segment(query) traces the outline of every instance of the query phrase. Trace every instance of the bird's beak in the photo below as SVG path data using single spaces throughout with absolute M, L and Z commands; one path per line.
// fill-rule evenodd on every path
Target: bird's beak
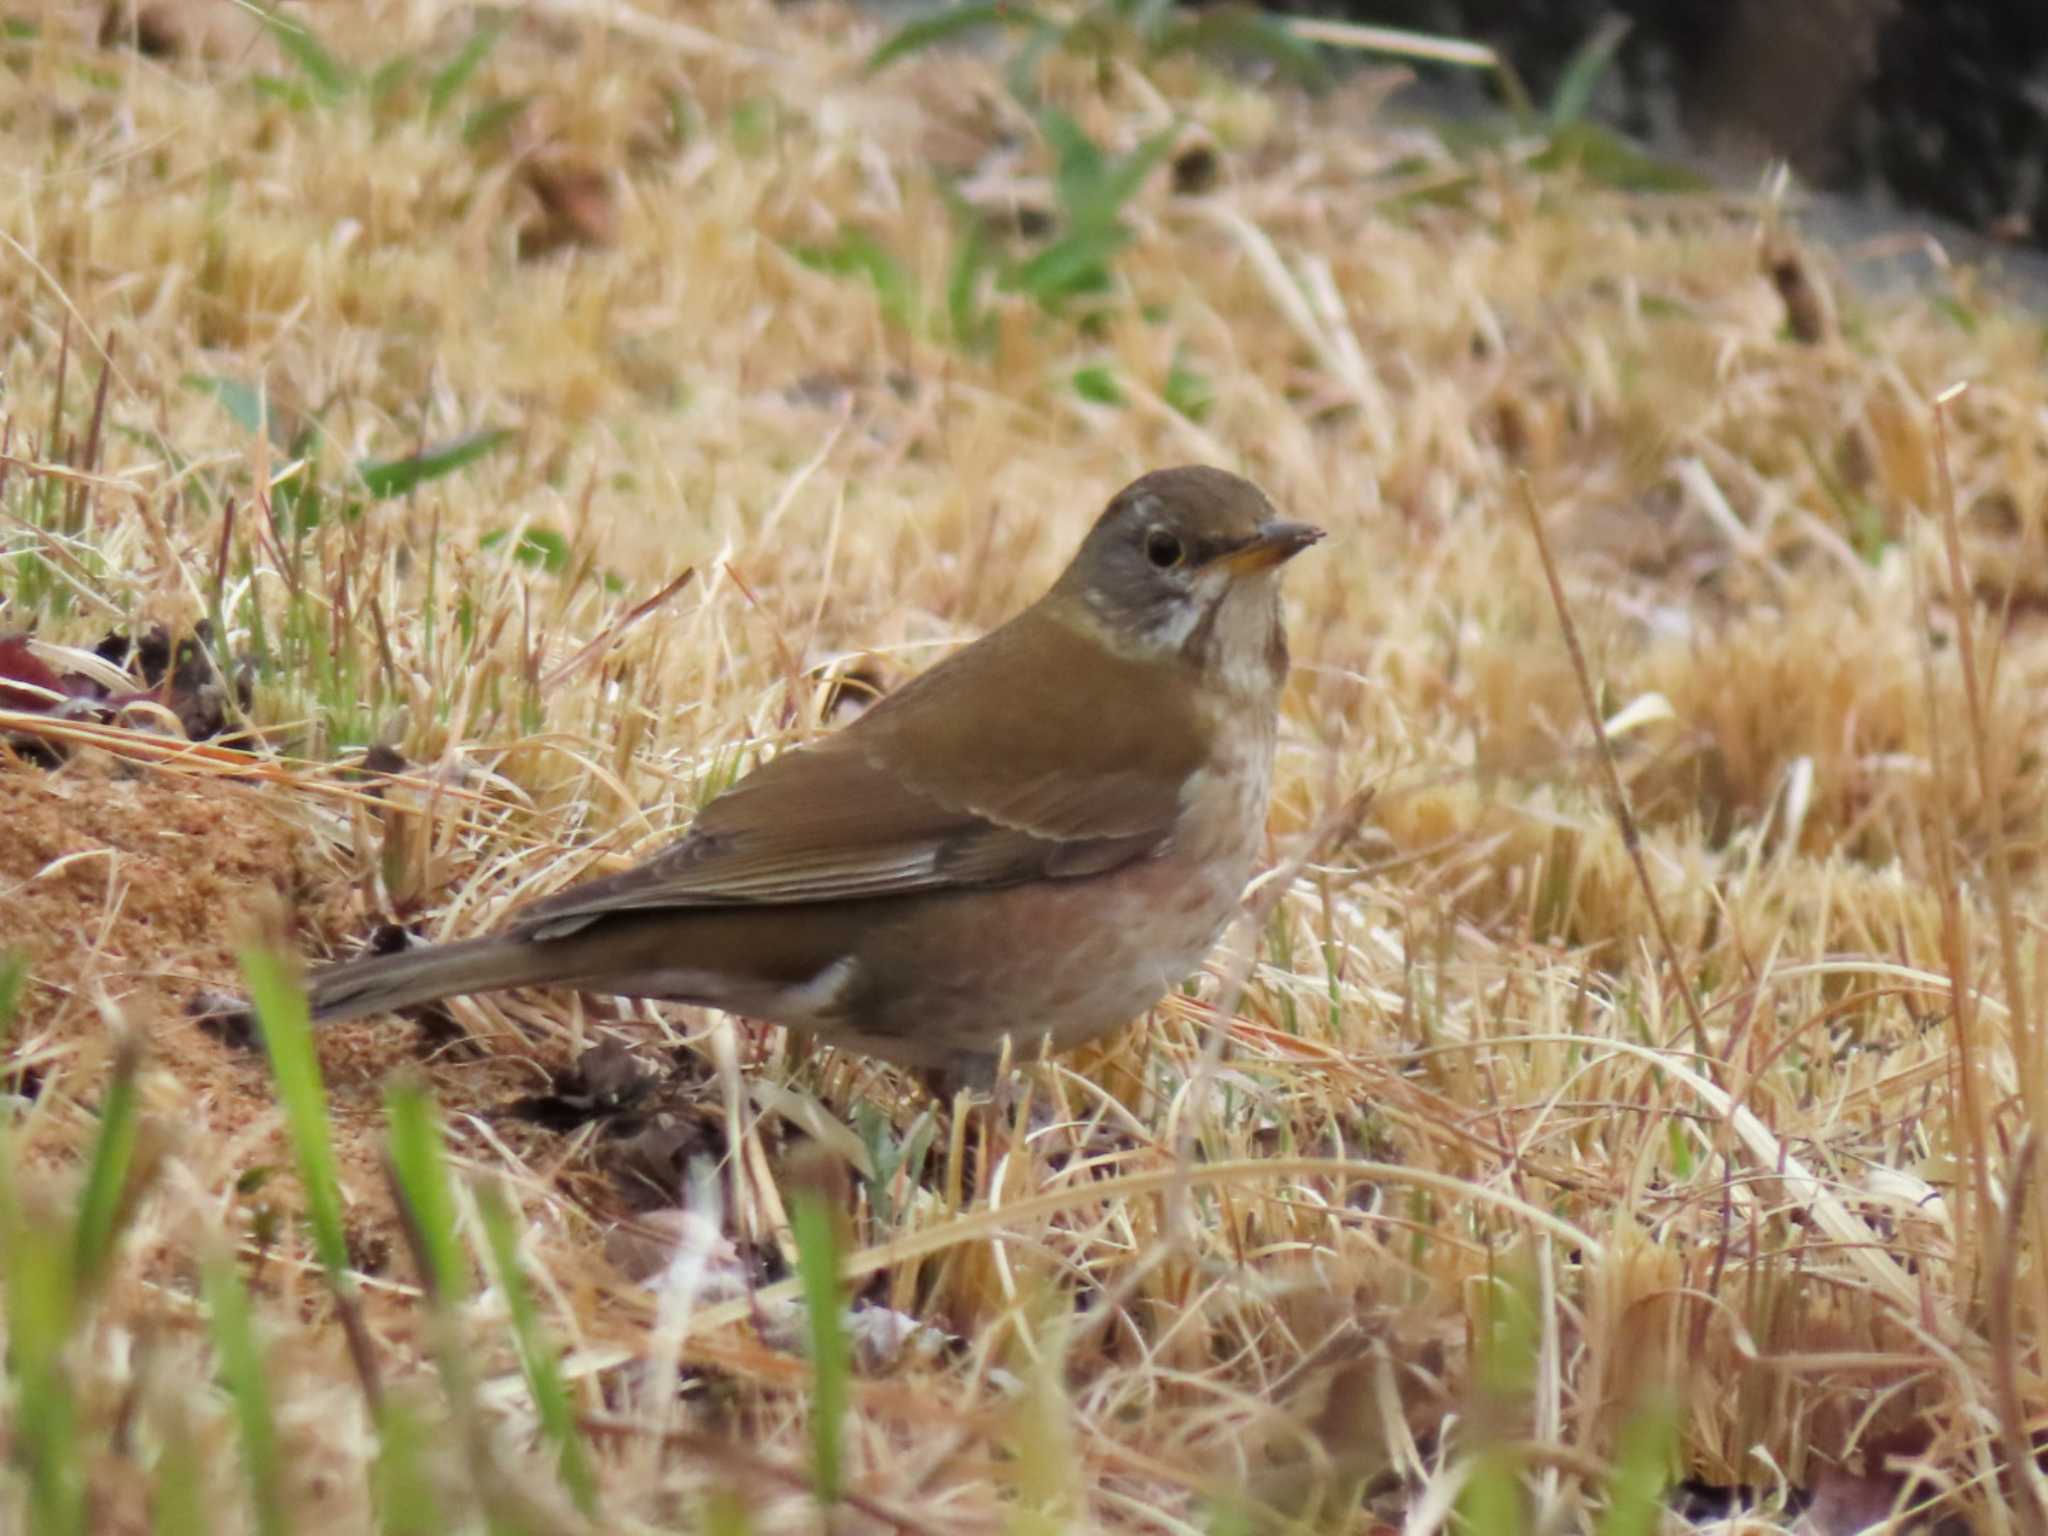
M 1324 530 L 1306 523 L 1276 520 L 1263 524 L 1249 540 L 1219 558 L 1216 562 L 1235 575 L 1243 575 L 1279 564 L 1290 559 L 1323 538 Z

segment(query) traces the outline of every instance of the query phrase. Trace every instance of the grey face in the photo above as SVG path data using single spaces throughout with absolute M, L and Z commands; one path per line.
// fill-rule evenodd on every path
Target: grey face
M 1263 562 L 1242 558 L 1261 544 L 1264 531 L 1278 525 L 1267 499 L 1249 483 L 1219 470 L 1192 469 L 1161 471 L 1137 481 L 1110 504 L 1089 535 L 1069 575 L 1094 614 L 1118 637 L 1147 649 L 1180 650 L 1197 631 L 1213 623 L 1217 607 L 1237 593 L 1262 605 L 1270 602 L 1271 574 Z

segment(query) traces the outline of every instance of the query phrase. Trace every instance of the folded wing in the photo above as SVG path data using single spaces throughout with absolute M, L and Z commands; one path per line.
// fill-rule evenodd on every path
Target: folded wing
M 1147 665 L 1107 657 L 1064 625 L 1029 612 L 886 699 L 844 731 L 776 758 L 707 806 L 685 837 L 631 871 L 572 887 L 523 910 L 514 930 L 539 939 L 565 936 L 606 915 L 631 911 L 753 904 L 798 904 L 1080 877 L 1106 872 L 1163 847 L 1179 813 L 1182 784 L 1201 760 L 1199 733 L 1179 714 L 1131 710 L 1129 694 L 1158 682 Z M 1033 698 L 1015 697 L 1019 676 L 1044 676 L 1051 683 Z M 1018 669 L 1013 658 L 1026 645 L 1043 665 Z M 1068 684 L 1079 677 L 1101 680 L 1085 694 Z

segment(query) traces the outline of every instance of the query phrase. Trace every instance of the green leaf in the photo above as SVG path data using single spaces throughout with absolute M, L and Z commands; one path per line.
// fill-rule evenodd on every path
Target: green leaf
M 72 1287 L 77 1296 L 90 1295 L 97 1287 L 109 1264 L 130 1195 L 130 1176 L 139 1135 L 137 1081 L 142 1054 L 139 1040 L 131 1036 L 121 1041 L 105 1086 L 84 1189 L 80 1198 L 73 1230 Z
M 313 31 L 301 23 L 284 18 L 270 8 L 244 0 L 262 19 L 281 49 L 299 68 L 315 93 L 329 102 L 337 100 L 352 90 L 356 84 L 354 74 L 330 54 Z
M 467 114 L 462 121 L 461 138 L 466 146 L 475 148 L 505 130 L 525 109 L 532 99 L 530 93 L 489 100 Z
M 309 1006 L 304 991 L 290 977 L 282 958 L 266 948 L 250 947 L 238 954 L 297 1160 L 316 1252 L 331 1281 L 338 1282 L 350 1268 L 336 1166 L 323 1087 L 312 1043 Z
M 489 455 L 514 435 L 510 429 L 495 428 L 476 431 L 403 457 L 386 460 L 364 460 L 356 469 L 370 495 L 381 500 L 408 494 L 420 484 L 449 475 Z
M 1163 392 L 1167 404 L 1191 421 L 1199 423 L 1207 416 L 1214 402 L 1213 388 L 1202 374 L 1187 368 L 1177 357 L 1170 369 Z
M 1113 8 L 1126 13 L 1129 26 L 1138 38 L 1150 45 L 1155 44 L 1164 33 L 1175 9 L 1175 0 L 1119 0 L 1109 0 Z
M 1070 115 L 1057 108 L 1047 107 L 1039 114 L 1039 129 L 1055 160 L 1055 191 L 1057 199 L 1070 218 L 1079 219 L 1097 209 L 1105 177 L 1105 162 L 1101 150 Z
M 268 1362 L 258 1340 L 246 1290 L 231 1258 L 218 1258 L 204 1265 L 202 1285 L 222 1377 L 235 1408 L 244 1465 L 254 1497 L 257 1529 L 262 1536 L 284 1536 L 291 1528 L 285 1499 L 276 1425 L 268 1384 Z
M 1597 125 L 1581 121 L 1566 126 L 1554 133 L 1550 146 L 1530 162 L 1536 169 L 1549 171 L 1571 166 L 1595 182 L 1621 191 L 1677 193 L 1707 191 L 1711 184 L 1685 167 L 1642 152 L 1614 133 Z
M 745 154 L 759 154 L 773 146 L 781 117 L 779 102 L 771 97 L 756 96 L 743 100 L 734 106 L 728 119 L 730 134 L 735 148 Z
M 412 55 L 400 54 L 386 61 L 371 74 L 366 84 L 366 93 L 373 102 L 381 103 L 402 90 L 411 77 L 418 63 Z
M 1634 24 L 1628 17 L 1616 14 L 1607 16 L 1576 49 L 1567 63 L 1553 92 L 1548 114 L 1549 124 L 1553 132 L 1581 122 L 1602 77 Z
M 1123 207 L 1141 188 L 1145 180 L 1169 149 L 1173 136 L 1172 130 L 1166 130 L 1145 141 L 1113 165 L 1103 181 L 1101 189 L 1102 212 L 1110 217 L 1120 214 Z
M 180 381 L 185 388 L 210 395 L 223 407 L 234 421 L 248 432 L 256 433 L 266 431 L 267 413 L 264 394 L 261 388 L 229 376 L 186 374 Z
M 904 266 L 868 232 L 856 229 L 843 230 L 837 244 L 827 247 L 796 247 L 793 252 L 797 259 L 813 269 L 840 275 L 864 275 L 874 286 L 884 317 L 900 329 L 912 330 L 917 310 L 914 285 Z
M 1677 1406 L 1669 1392 L 1652 1390 L 1646 1401 L 1637 1402 L 1624 1420 L 1609 1479 L 1607 1508 L 1598 1526 L 1598 1536 L 1654 1536 L 1661 1527 L 1665 1491 L 1669 1486 L 1677 1456 L 1680 1422 Z
M 902 58 L 939 43 L 955 39 L 992 26 L 1047 26 L 1043 18 L 1033 9 L 1004 0 L 984 1 L 947 7 L 910 20 L 877 47 L 866 62 L 865 71 L 872 75 Z
M 488 14 L 476 24 L 469 38 L 449 63 L 434 73 L 429 82 L 426 114 L 430 120 L 439 117 L 449 106 L 487 59 L 507 30 L 508 20 L 501 14 Z
M 1966 336 L 1974 336 L 1982 326 L 1978 314 L 1952 295 L 1944 293 L 1938 293 L 1931 296 L 1929 301 L 1932 308 L 1945 318 Z
M 390 1085 L 385 1097 L 388 1126 L 387 1147 L 393 1181 L 402 1198 L 404 1214 L 425 1272 L 422 1277 L 431 1300 L 442 1307 L 461 1303 L 468 1291 L 468 1270 L 458 1238 L 455 1206 L 443 1152 L 440 1126 L 427 1092 L 416 1081 L 404 1077 Z
M 152 1536 L 208 1536 L 214 1522 L 207 1516 L 201 1459 L 190 1429 L 178 1407 L 168 1410 L 169 1423 L 159 1425 L 150 1503 Z
M 1181 51 L 1201 55 L 1233 53 L 1254 56 L 1269 63 L 1282 75 L 1308 90 L 1320 90 L 1329 84 L 1329 72 L 1315 47 L 1301 38 L 1278 17 L 1246 6 L 1229 5 L 1196 13 L 1194 19 L 1163 29 L 1153 48 L 1161 56 Z
M 1133 238 L 1120 213 L 1170 146 L 1170 134 L 1156 135 L 1123 157 L 1107 157 L 1066 112 L 1048 107 L 1039 114 L 1040 131 L 1055 159 L 1055 191 L 1063 216 L 1063 237 L 1003 273 L 1002 288 L 1028 293 L 1050 311 L 1076 295 L 1104 291 L 1110 286 L 1112 258 Z
M 946 301 L 949 324 L 956 344 L 969 351 L 982 351 L 993 342 L 996 327 L 994 317 L 987 313 L 982 294 L 982 280 L 997 264 L 998 255 L 988 234 L 985 223 L 969 209 L 964 220 L 965 233 L 956 252 L 948 280 Z
M 1037 99 L 1036 79 L 1041 61 L 1061 42 L 1061 31 L 1050 24 L 1034 28 L 1027 35 L 1022 46 L 1014 51 L 1004 70 L 1005 85 L 1018 101 L 1029 104 Z
M 510 552 L 517 561 L 530 567 L 546 570 L 549 574 L 559 574 L 567 568 L 571 546 L 565 536 L 554 530 L 529 528 L 522 532 L 518 543 Z M 507 529 L 493 529 L 479 538 L 478 547 L 483 550 L 494 549 L 504 544 L 510 535 Z
M 1110 262 L 1116 252 L 1129 242 L 1129 233 L 1119 228 L 1078 233 L 1053 243 L 1029 260 L 1005 271 L 999 283 L 1005 290 L 1025 292 L 1049 310 L 1057 309 L 1063 301 L 1076 296 L 1105 291 L 1110 287 Z
M 15 1137 L 0 1134 L 0 1276 L 4 1276 L 7 1344 L 5 1366 L 11 1389 L 8 1420 L 14 1441 L 9 1460 L 27 1472 L 29 1529 L 61 1536 L 85 1536 L 88 1529 L 83 1447 L 79 1443 L 77 1402 L 65 1364 L 65 1351 L 78 1321 L 79 1309 L 70 1254 L 60 1236 L 23 1207 L 15 1177 Z
M 813 1494 L 821 1505 L 837 1503 L 842 1485 L 842 1434 L 850 1395 L 851 1353 L 844 1318 L 846 1300 L 840 1276 L 839 1252 L 830 1209 L 814 1190 L 801 1190 L 791 1208 L 792 1229 L 797 1249 L 797 1269 L 805 1301 L 813 1378 L 811 1411 Z
M 1125 397 L 1112 371 L 1106 366 L 1094 365 L 1077 370 L 1072 377 L 1072 384 L 1077 394 L 1091 402 L 1108 406 L 1122 406 L 1125 402 Z
M 1509 1447 L 1497 1444 L 1482 1445 L 1455 1505 L 1456 1515 L 1451 1529 L 1476 1536 L 1526 1536 L 1531 1529 L 1520 1487 L 1520 1475 L 1525 1458 Z
M 260 95 L 277 101 L 294 111 L 305 112 L 312 110 L 317 103 L 314 93 L 302 82 L 268 74 L 258 74 L 251 77 L 251 87 Z
M 1682 1117 L 1673 1116 L 1667 1123 L 1667 1137 L 1669 1144 L 1674 1178 L 1680 1182 L 1688 1181 L 1694 1172 L 1694 1159 L 1687 1121 Z
M 594 1520 L 598 1512 L 596 1483 L 556 1353 L 543 1338 L 536 1309 L 519 1257 L 511 1209 L 498 1183 L 487 1181 L 475 1185 L 478 1216 L 483 1228 L 498 1289 L 503 1296 L 529 1389 L 534 1401 L 543 1438 L 556 1446 L 558 1475 L 578 1510 Z
M 10 1029 L 21 999 L 25 992 L 29 973 L 27 955 L 18 951 L 0 951 L 0 1035 Z

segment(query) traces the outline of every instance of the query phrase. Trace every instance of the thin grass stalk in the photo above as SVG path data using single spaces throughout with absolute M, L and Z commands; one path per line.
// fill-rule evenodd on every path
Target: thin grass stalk
M 150 1502 L 151 1530 L 154 1536 L 209 1536 L 215 1524 L 207 1517 L 201 1466 L 189 1424 L 181 1407 L 172 1409 L 168 1423 L 160 1426 Z
M 1956 385 L 1936 396 L 1933 409 L 1940 518 L 1979 795 L 1987 818 L 1992 899 L 2018 1069 L 2020 1099 L 2026 1110 L 2026 1142 L 2035 1146 L 2048 1139 L 2048 1060 L 2021 962 L 2010 855 L 2003 818 L 2004 776 L 1990 741 L 1985 680 L 1980 673 L 1976 651 L 1976 603 L 1964 571 L 1948 437 L 1948 406 L 1967 386 Z M 2034 1191 L 2028 1222 L 2035 1254 L 2048 1253 L 2048 1180 L 2024 1181 L 2017 1167 L 2008 1175 L 2015 1189 L 2024 1183 Z M 2016 1469 L 2039 1528 L 2048 1530 L 2048 1489 L 2030 1460 Z M 2036 1262 L 2030 1270 L 2034 1338 L 2048 1325 L 2048 1267 Z M 2009 1221 L 1997 1228 L 2002 1240 L 2019 1235 Z
M 86 1180 L 76 1215 L 71 1256 L 74 1293 L 81 1298 L 92 1295 L 101 1281 L 110 1262 L 126 1209 L 131 1200 L 130 1177 L 139 1136 L 137 1081 L 142 1055 L 141 1038 L 130 1033 L 119 1042 L 101 1102 L 99 1127 L 89 1158 Z
M 1678 954 L 1642 849 L 1642 840 L 1599 709 L 1596 695 L 1561 580 L 1529 481 L 1525 476 L 1517 482 L 1590 729 L 1594 736 L 1602 772 L 1602 787 L 1644 897 L 1666 973 L 1677 992 L 1689 1023 L 1692 1047 L 1718 1085 L 1721 1078 L 1693 988 L 1678 963 Z
M 22 998 L 26 991 L 29 973 L 27 954 L 11 950 L 0 951 L 0 1039 L 11 1030 Z
M 467 1257 L 458 1232 L 457 1212 L 440 1129 L 429 1094 L 419 1081 L 407 1075 L 394 1082 L 386 1093 L 388 1130 L 385 1172 L 398 1206 L 402 1228 L 426 1292 L 432 1349 L 448 1405 L 465 1449 L 473 1486 L 484 1510 L 487 1529 L 508 1536 L 520 1531 L 525 1523 L 513 1515 L 476 1400 L 475 1373 L 460 1327 L 461 1309 L 470 1291 Z
M 353 1275 L 343 1223 L 340 1185 L 317 1058 L 312 1045 L 309 1003 L 303 990 L 291 979 L 283 959 L 264 947 L 244 947 L 238 958 L 249 986 L 250 1000 L 271 1066 L 298 1165 L 316 1252 L 341 1321 L 358 1382 L 374 1419 L 382 1403 L 381 1380 Z
M 851 1355 L 844 1317 L 846 1301 L 833 1214 L 817 1191 L 806 1188 L 795 1192 L 791 1215 L 809 1339 L 812 1382 L 811 1427 L 813 1493 L 820 1505 L 830 1507 L 840 1501 L 844 1483 L 843 1434 L 850 1393 Z
M 539 1319 L 520 1259 L 512 1209 L 498 1182 L 482 1179 L 473 1186 L 476 1208 L 485 1237 L 495 1281 L 504 1297 L 524 1373 L 536 1407 L 543 1438 L 555 1448 L 557 1472 L 578 1511 L 593 1519 L 599 1514 L 597 1484 L 570 1396 L 562 1377 L 557 1355 L 542 1335 Z
M 15 1132 L 0 1133 L 0 1277 L 4 1277 L 9 1376 L 13 1385 L 14 1458 L 25 1468 L 31 1529 L 49 1536 L 85 1536 L 90 1520 L 76 1396 L 64 1357 L 78 1319 L 68 1243 L 26 1207 L 16 1165 Z
M 221 1375 L 235 1410 L 243 1460 L 259 1536 L 290 1536 L 293 1526 L 285 1496 L 285 1479 L 270 1388 L 267 1354 L 259 1340 L 246 1289 L 232 1258 L 224 1255 L 210 1260 L 203 1269 L 202 1284 Z

